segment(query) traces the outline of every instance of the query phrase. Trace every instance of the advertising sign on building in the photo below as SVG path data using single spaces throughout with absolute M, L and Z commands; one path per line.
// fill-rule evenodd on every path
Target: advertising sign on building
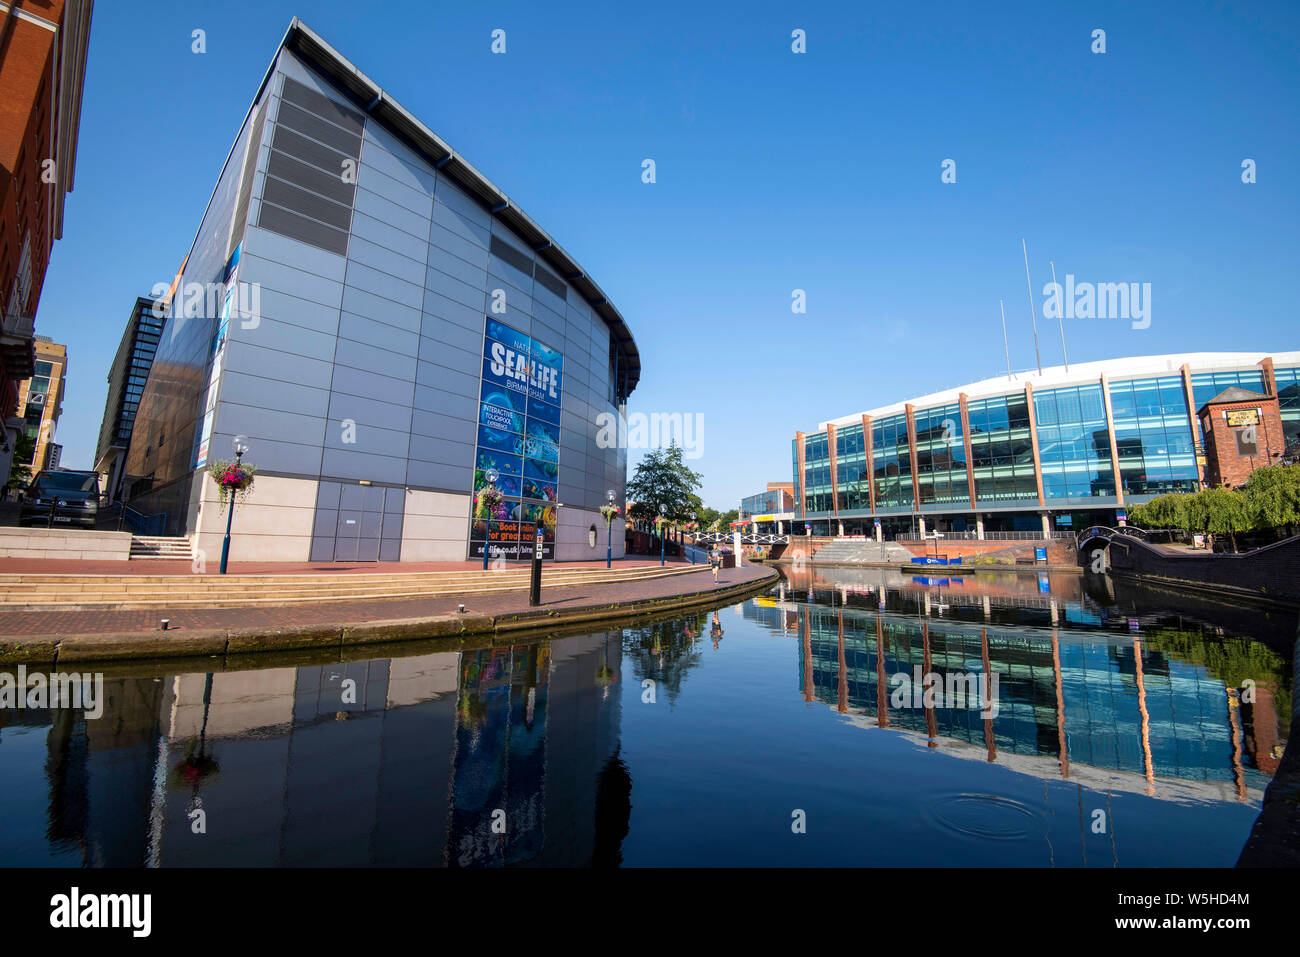
M 558 492 L 559 443 L 562 396 L 563 357 L 557 350 L 488 316 L 485 327 L 478 424 L 473 486 L 475 495 L 488 484 L 486 476 L 490 468 L 498 473 L 496 487 L 503 499 L 485 518 L 471 506 L 470 557 L 482 558 L 485 545 L 491 555 L 510 560 L 530 559 L 533 533 L 538 516 L 543 520 L 543 558 L 553 558 Z
M 1260 421 L 1259 412 L 1257 409 L 1239 409 L 1235 410 L 1225 410 L 1225 417 L 1227 424 L 1231 427 L 1241 427 L 1258 425 Z

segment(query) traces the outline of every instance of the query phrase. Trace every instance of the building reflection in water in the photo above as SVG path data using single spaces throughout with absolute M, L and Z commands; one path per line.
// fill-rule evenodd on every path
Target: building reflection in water
M 160 677 L 105 678 L 105 714 L 91 722 L 74 710 L 0 711 L 0 757 L 14 778 L 36 786 L 0 802 L 20 820 L 31 819 L 44 790 L 46 826 L 23 842 L 0 841 L 0 857 L 7 863 L 62 863 L 87 866 L 552 865 L 617 864 L 630 812 L 630 777 L 618 754 L 620 698 L 610 692 L 621 666 L 621 632 L 514 646 L 347 663 Z M 45 729 L 40 771 L 19 747 Z
M 1278 764 L 1290 722 L 1290 666 L 1259 643 L 1240 638 L 1209 636 L 1197 625 L 1132 620 L 1125 634 L 1102 626 L 1115 623 L 1083 596 L 1078 576 L 1030 578 L 1008 575 L 1001 586 L 983 579 L 966 594 L 961 579 L 837 568 L 834 572 L 789 575 L 774 595 L 760 597 L 746 607 L 746 616 L 799 641 L 799 691 L 805 701 L 825 704 L 860 726 L 893 729 L 922 736 L 926 744 L 956 756 L 1002 763 L 1017 772 L 1069 780 L 1100 791 L 1126 791 L 1171 799 L 1257 802 Z M 957 706 L 940 696 L 933 706 L 896 706 L 893 696 L 900 672 L 913 680 L 919 666 L 921 674 L 997 677 L 997 712 Z

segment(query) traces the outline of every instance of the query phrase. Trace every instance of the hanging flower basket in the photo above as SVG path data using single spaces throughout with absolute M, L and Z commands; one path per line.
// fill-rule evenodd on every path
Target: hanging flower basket
M 654 525 L 656 532 L 662 533 L 675 527 L 675 522 L 671 519 L 661 515 L 654 518 Z
M 621 514 L 618 506 L 607 505 L 600 507 L 600 512 L 605 520 L 608 528 L 612 525 L 612 521 Z
M 233 497 L 235 501 L 242 504 L 253 484 L 256 467 L 242 462 L 216 461 L 208 466 L 207 471 L 218 488 L 219 494 L 219 508 L 224 509 L 229 499 Z
M 475 520 L 483 520 L 495 515 L 499 517 L 500 509 L 504 499 L 503 494 L 494 485 L 489 485 L 478 492 L 475 497 Z

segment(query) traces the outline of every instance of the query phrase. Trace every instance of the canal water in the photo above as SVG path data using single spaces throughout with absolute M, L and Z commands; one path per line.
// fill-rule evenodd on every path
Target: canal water
M 1284 745 L 1290 714 L 1294 618 L 1114 585 L 1108 579 L 1009 572 L 960 578 L 912 576 L 888 570 L 834 569 L 786 574 L 770 592 L 739 604 L 609 631 L 465 651 L 430 645 L 393 646 L 386 657 L 342 662 L 317 655 L 116 666 L 103 674 L 103 701 L 88 707 L 0 708 L 0 865 L 113 866 L 507 865 L 1231 866 L 1242 849 Z

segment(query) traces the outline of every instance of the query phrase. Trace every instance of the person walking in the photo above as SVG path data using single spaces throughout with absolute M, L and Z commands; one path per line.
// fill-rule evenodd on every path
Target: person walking
M 716 546 L 709 552 L 709 560 L 713 575 L 714 582 L 718 583 L 719 572 L 722 564 L 722 553 Z

